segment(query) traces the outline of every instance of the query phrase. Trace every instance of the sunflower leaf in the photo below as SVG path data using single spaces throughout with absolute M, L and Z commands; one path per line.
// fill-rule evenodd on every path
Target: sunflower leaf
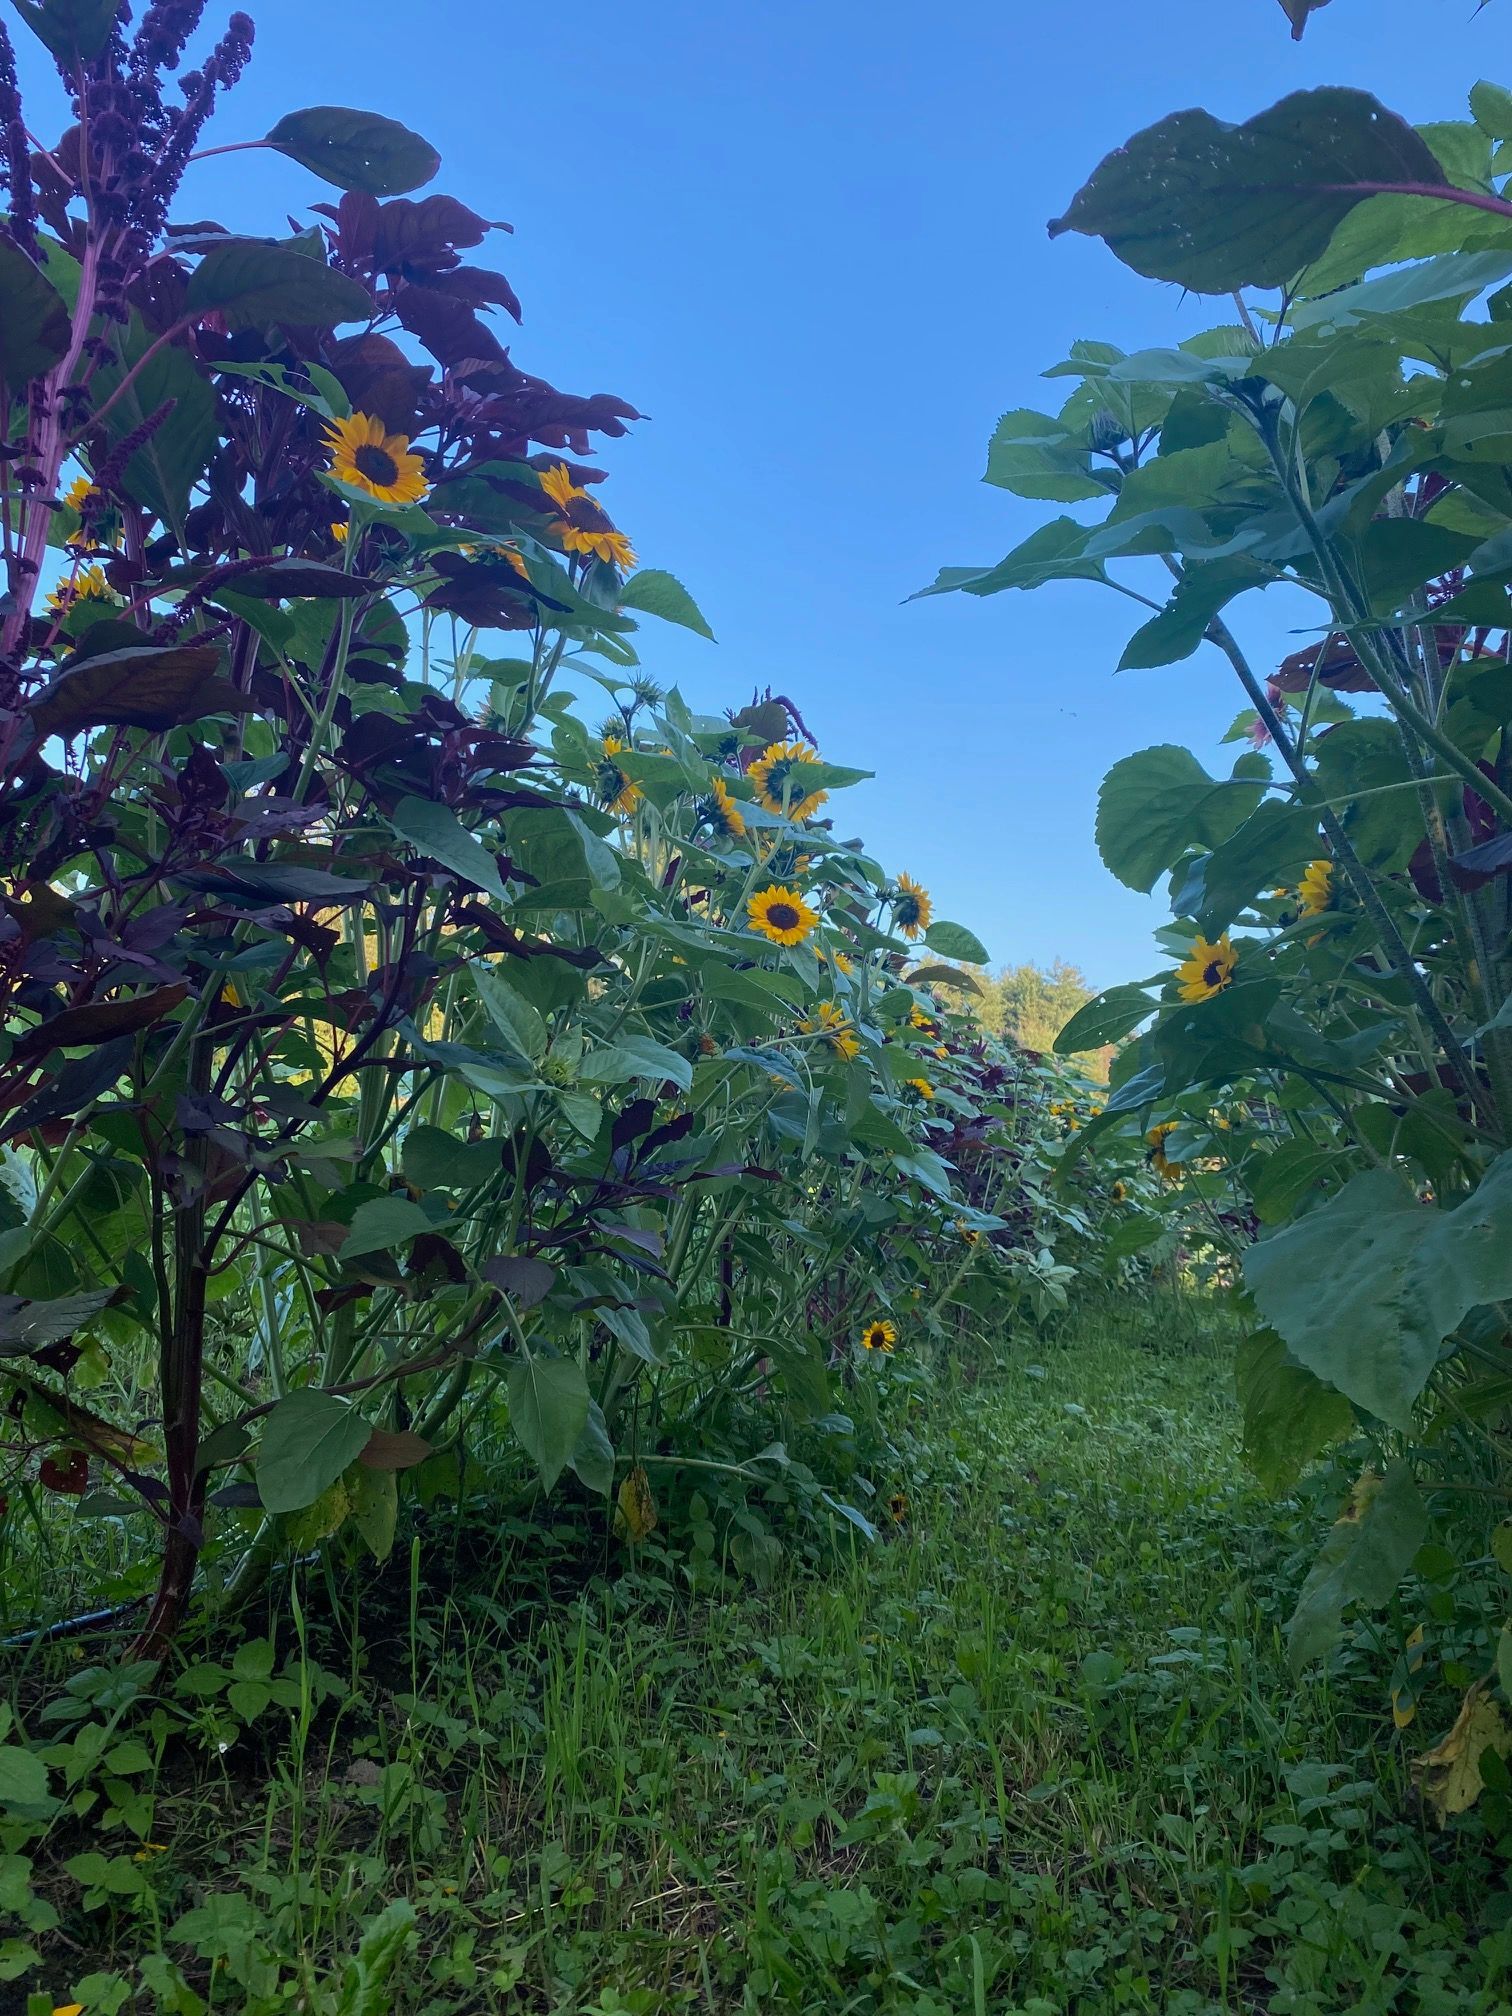
M 264 142 L 337 187 L 381 197 L 403 195 L 433 179 L 441 157 L 428 142 L 398 122 L 374 113 L 319 105 L 284 115 L 267 136 Z

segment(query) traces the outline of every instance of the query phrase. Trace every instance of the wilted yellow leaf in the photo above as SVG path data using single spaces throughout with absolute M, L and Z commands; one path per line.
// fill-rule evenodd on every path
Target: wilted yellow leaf
M 628 1474 L 621 1486 L 618 1495 L 619 1516 L 616 1522 L 617 1529 L 633 1543 L 643 1540 L 654 1530 L 658 1522 L 657 1510 L 645 1470 L 637 1464 Z
M 286 1534 L 292 1546 L 301 1550 L 313 1547 L 336 1532 L 344 1523 L 352 1508 L 350 1495 L 343 1480 L 338 1479 L 309 1506 L 286 1516 Z
M 1472 1807 L 1482 1789 L 1481 1761 L 1487 1749 L 1504 1758 L 1512 1748 L 1512 1732 L 1498 1703 L 1484 1692 L 1484 1681 L 1469 1689 L 1455 1724 L 1440 1744 L 1412 1762 L 1412 1775 L 1420 1793 L 1442 1827 L 1450 1817 Z
M 1409 1726 L 1416 1714 L 1416 1699 L 1409 1684 L 1392 1688 L 1391 1697 L 1394 1725 L 1400 1731 Z M 1420 1623 L 1407 1638 L 1404 1657 L 1409 1676 L 1414 1676 L 1421 1668 L 1424 1658 L 1424 1628 Z

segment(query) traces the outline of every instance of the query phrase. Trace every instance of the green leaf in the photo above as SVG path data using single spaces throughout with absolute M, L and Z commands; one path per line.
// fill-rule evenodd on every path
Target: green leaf
M 350 1516 L 371 1555 L 380 1562 L 386 1560 L 391 1552 L 397 1528 L 398 1500 L 397 1478 L 392 1470 L 370 1468 L 359 1463 L 347 1482 L 351 1508 Z
M 948 567 L 941 570 L 935 581 L 909 599 L 954 592 L 985 596 L 1011 589 L 1031 590 L 1053 580 L 1086 579 L 1101 581 L 1106 578 L 1102 562 L 1084 557 L 1088 540 L 1097 528 L 1085 526 L 1067 516 L 1052 521 L 1037 530 L 994 567 Z
M 296 1512 L 314 1504 L 356 1460 L 369 1439 L 370 1426 L 352 1406 L 335 1395 L 312 1390 L 298 1390 L 278 1401 L 265 1420 L 254 1470 L 263 1508 L 272 1514 Z
M 476 966 L 472 973 L 474 989 L 512 1057 L 527 1064 L 535 1064 L 544 1055 L 548 1039 L 547 1027 L 540 1013 L 490 967 Z
M 580 1368 L 574 1360 L 532 1357 L 511 1366 L 507 1381 L 510 1422 L 518 1441 L 536 1462 L 545 1488 L 549 1493 L 574 1452 L 589 1418 L 590 1396 Z
M 1236 1384 L 1244 1420 L 1244 1457 L 1268 1493 L 1279 1495 L 1292 1489 L 1305 1469 L 1321 1452 L 1350 1433 L 1355 1419 L 1347 1399 L 1304 1367 L 1289 1360 L 1284 1343 L 1275 1333 L 1264 1329 L 1241 1342 L 1236 1361 Z
M 333 2006 L 332 2016 L 388 2016 L 398 2000 L 391 1983 L 394 1972 L 414 1938 L 416 1920 L 414 1908 L 406 1898 L 392 1901 L 364 1927 L 355 1958 L 344 1971 L 340 1995 Z
M 1145 623 L 1130 639 L 1119 662 L 1118 670 L 1154 668 L 1188 658 L 1198 648 L 1213 617 L 1234 597 L 1263 583 L 1268 577 L 1244 561 L 1238 559 L 1189 565 L 1164 610 Z
M 59 62 L 69 67 L 92 61 L 104 49 L 119 10 L 119 0 L 14 0 L 18 13 Z
M 485 1138 L 475 1142 L 444 1129 L 421 1122 L 406 1133 L 402 1150 L 402 1167 L 405 1181 L 421 1192 L 436 1190 L 468 1190 L 487 1180 L 502 1168 L 501 1142 Z
M 440 156 L 429 143 L 397 121 L 372 113 L 328 106 L 318 106 L 286 114 L 267 135 L 265 143 L 339 188 L 385 197 L 405 194 L 431 181 L 440 164 Z
M 1512 250 L 1453 250 L 1314 300 L 1298 302 L 1292 310 L 1292 325 L 1298 331 L 1347 329 L 1370 319 L 1441 301 L 1466 301 L 1503 280 L 1512 269 Z
M 1099 796 L 1096 837 L 1099 852 L 1108 869 L 1129 887 L 1148 893 L 1161 873 L 1169 869 L 1192 847 L 1215 848 L 1235 831 L 1260 803 L 1264 788 L 1258 782 L 1212 779 L 1190 752 L 1175 745 L 1158 745 L 1122 759 L 1105 777 Z
M 393 830 L 425 854 L 467 882 L 504 902 L 505 892 L 495 856 L 468 830 L 448 807 L 423 799 L 408 796 L 401 798 L 388 817 Z
M 607 1498 L 612 1492 L 615 1456 L 604 1415 L 597 1401 L 590 1400 L 586 1422 L 570 1459 L 570 1465 L 586 1489 Z
M 102 425 L 114 446 L 140 430 L 165 406 L 170 409 L 126 462 L 123 483 L 126 494 L 175 528 L 188 508 L 191 491 L 205 468 L 219 436 L 215 393 L 190 353 L 180 342 L 169 343 L 146 355 L 155 339 L 138 316 L 133 314 L 123 345 L 121 363 L 100 370 L 94 382 L 96 409 L 111 403 Z M 128 372 L 135 373 L 121 391 Z
M 1195 917 L 1203 934 L 1211 939 L 1229 926 L 1259 893 L 1292 878 L 1319 854 L 1321 844 L 1316 811 L 1281 800 L 1264 799 L 1229 839 L 1191 867 L 1182 887 L 1173 893 L 1173 910 L 1179 915 Z
M 988 958 L 987 950 L 973 933 L 962 925 L 945 920 L 932 923 L 926 934 L 925 942 L 930 950 L 944 958 L 970 965 L 985 965 Z
M 1348 1151 L 1339 1146 L 1317 1146 L 1304 1137 L 1287 1140 L 1253 1167 L 1247 1165 L 1246 1172 L 1255 1213 L 1265 1225 L 1278 1225 L 1293 1216 L 1302 1201 L 1329 1177 L 1348 1172 Z
M 61 360 L 71 339 L 71 316 L 62 296 L 34 262 L 16 245 L 0 240 L 0 380 L 15 396 L 32 380 L 42 376 Z
M 1512 140 L 1512 93 L 1502 86 L 1483 80 L 1472 87 L 1469 96 L 1470 109 L 1477 124 L 1494 139 L 1502 141 Z
M 39 1756 L 14 1744 L 0 1744 L 0 1808 L 10 1805 L 21 1807 L 45 1807 L 51 1804 L 47 1768 Z
M 1295 93 L 1241 125 L 1230 125 L 1199 109 L 1177 113 L 1142 131 L 1104 160 L 1050 230 L 1053 237 L 1070 230 L 1102 237 L 1121 260 L 1143 275 L 1209 294 L 1284 284 L 1322 254 L 1337 226 L 1357 204 L 1387 186 L 1406 183 L 1447 187 L 1447 177 L 1428 143 L 1368 93 L 1345 87 Z
M 578 1076 L 583 1082 L 621 1084 L 638 1078 L 673 1082 L 685 1091 L 692 1087 L 692 1066 L 688 1059 L 649 1037 L 632 1033 L 620 1036 L 616 1041 L 590 1052 L 579 1068 Z
M 657 569 L 640 569 L 622 585 L 618 598 L 620 608 L 653 615 L 691 630 L 714 642 L 714 634 L 690 594 L 671 573 Z
M 1334 1199 L 1251 1248 L 1244 1262 L 1245 1279 L 1265 1320 L 1284 1338 L 1294 1357 L 1382 1421 L 1405 1430 L 1445 1340 L 1473 1307 L 1512 1295 L 1512 1152 L 1499 1156 L 1475 1192 L 1449 1211 L 1421 1203 L 1402 1178 L 1383 1168 L 1357 1174 Z
M 1339 1641 L 1343 1611 L 1354 1600 L 1377 1608 L 1388 1602 L 1427 1533 L 1427 1514 L 1408 1463 L 1398 1460 L 1381 1479 L 1367 1471 L 1357 1483 L 1349 1505 L 1333 1527 L 1307 1577 L 1288 1628 L 1290 1662 L 1294 1672 L 1330 1651 Z
M 372 298 L 365 286 L 291 245 L 236 238 L 204 255 L 188 281 L 185 298 L 186 311 L 221 314 L 231 331 L 265 328 L 274 323 L 327 329 L 346 322 L 369 320 L 373 312 Z
M 1001 416 L 990 442 L 984 481 L 1030 499 L 1063 502 L 1079 501 L 1108 496 L 1109 486 L 1091 472 L 1087 429 L 1072 430 L 1063 421 L 1029 409 L 1016 409 Z
M 1143 988 L 1131 985 L 1119 985 L 1104 991 L 1076 1011 L 1055 1037 L 1054 1048 L 1057 1055 L 1070 1056 L 1089 1051 L 1120 1041 L 1153 1013 L 1157 1005 Z
M 347 1261 L 368 1253 L 390 1251 L 433 1229 L 431 1220 L 420 1206 L 405 1197 L 385 1196 L 368 1200 L 357 1208 L 345 1240 L 339 1250 L 341 1259 Z

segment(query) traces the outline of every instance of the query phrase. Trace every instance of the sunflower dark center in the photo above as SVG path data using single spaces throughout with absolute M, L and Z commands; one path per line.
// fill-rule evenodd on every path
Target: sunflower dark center
M 354 466 L 368 481 L 381 486 L 389 486 L 395 483 L 398 477 L 398 466 L 392 455 L 383 447 L 370 443 L 364 443 L 358 447 L 353 457 Z
M 1217 988 L 1223 984 L 1223 968 L 1217 961 L 1208 964 L 1203 971 L 1203 983 L 1210 988 Z
M 796 928 L 800 921 L 799 914 L 796 908 L 790 904 L 779 902 L 770 905 L 767 913 L 769 922 L 779 929 L 788 930 Z

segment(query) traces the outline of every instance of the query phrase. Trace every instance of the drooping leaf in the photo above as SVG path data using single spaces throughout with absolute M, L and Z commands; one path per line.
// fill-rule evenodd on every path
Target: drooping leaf
M 622 585 L 618 599 L 620 608 L 653 615 L 691 630 L 715 642 L 713 632 L 690 594 L 674 576 L 664 570 L 640 569 Z
M 1364 1170 L 1324 1205 L 1252 1246 L 1244 1260 L 1245 1279 L 1265 1320 L 1284 1338 L 1293 1356 L 1377 1418 L 1405 1430 L 1445 1340 L 1473 1307 L 1512 1295 L 1512 1152 L 1499 1156 L 1473 1194 L 1450 1210 L 1419 1202 L 1406 1181 L 1388 1169 Z
M 1198 109 L 1177 113 L 1140 132 L 1104 160 L 1050 230 L 1053 237 L 1069 230 L 1102 237 L 1121 260 L 1146 277 L 1173 282 L 1200 293 L 1227 293 L 1250 286 L 1281 286 L 1323 253 L 1337 224 L 1368 196 L 1406 184 L 1440 191 L 1449 183 L 1430 145 L 1367 92 L 1328 86 L 1292 94 L 1248 121 L 1234 126 Z
M 114 725 L 164 730 L 240 704 L 234 689 L 217 678 L 221 655 L 210 645 L 157 646 L 141 645 L 92 655 L 76 654 L 30 704 L 30 716 L 38 735 L 68 738 L 95 727 Z
M 125 335 L 120 363 L 103 368 L 94 380 L 97 410 L 108 405 L 101 424 L 114 445 L 153 426 L 126 463 L 122 481 L 127 495 L 173 527 L 180 524 L 194 484 L 202 476 L 219 434 L 214 388 L 180 341 L 153 348 L 156 338 L 134 314 Z
M 963 925 L 945 920 L 939 920 L 931 924 L 926 934 L 925 941 L 930 950 L 944 958 L 972 965 L 986 965 L 988 958 L 987 951 L 975 934 Z
M 1126 984 L 1107 989 L 1076 1011 L 1056 1035 L 1054 1046 L 1057 1055 L 1072 1056 L 1119 1042 L 1153 1013 L 1157 1005 L 1143 988 Z
M 14 0 L 18 12 L 59 63 L 69 66 L 91 62 L 104 48 L 119 10 L 119 0 Z
M 558 1272 L 548 1263 L 530 1255 L 499 1255 L 487 1261 L 481 1269 L 482 1277 L 508 1296 L 518 1315 L 536 1307 L 551 1291 L 556 1282 Z
M 646 1539 L 658 1524 L 658 1512 L 647 1474 L 642 1466 L 637 1464 L 630 1471 L 621 1485 L 617 1499 L 616 1529 L 633 1545 Z
M 66 1339 L 100 1312 L 111 1300 L 111 1290 L 91 1290 L 56 1298 L 34 1301 L 18 1295 L 0 1295 L 0 1356 L 22 1355 Z
M 1354 1417 L 1346 1397 L 1321 1382 L 1312 1372 L 1288 1359 L 1284 1342 L 1273 1332 L 1262 1330 L 1242 1342 L 1236 1359 L 1236 1384 L 1244 1420 L 1244 1457 L 1256 1476 L 1272 1496 L 1291 1490 L 1307 1466 L 1330 1445 L 1351 1433 Z
M 1268 577 L 1245 560 L 1237 559 L 1189 565 L 1165 608 L 1137 630 L 1126 645 L 1117 669 L 1147 669 L 1180 661 L 1196 651 L 1213 619 L 1234 597 L 1260 584 Z
M 19 1059 L 45 1055 L 54 1049 L 83 1047 L 107 1042 L 123 1034 L 149 1027 L 167 1015 L 187 997 L 187 985 L 181 981 L 114 1000 L 91 1003 L 60 1011 L 44 1022 L 17 1032 L 11 1054 Z
M 957 591 L 983 597 L 1010 589 L 1031 590 L 1054 580 L 1086 579 L 1100 581 L 1107 579 L 1102 560 L 1086 558 L 1086 548 L 1095 529 L 1068 517 L 1062 517 L 1039 528 L 995 566 L 942 568 L 933 583 L 917 592 L 910 600 Z
M 1096 827 L 1096 845 L 1107 868 L 1128 886 L 1144 892 L 1191 847 L 1214 848 L 1229 837 L 1258 806 L 1264 787 L 1248 779 L 1213 779 L 1189 751 L 1175 745 L 1158 745 L 1122 759 L 1108 773 L 1100 790 Z
M 473 985 L 489 1017 L 513 1060 L 532 1065 L 538 1062 L 546 1049 L 548 1034 L 545 1022 L 538 1010 L 490 968 L 479 967 L 473 970 Z
M 30 381 L 45 374 L 64 357 L 71 337 L 71 319 L 63 298 L 37 265 L 15 244 L 0 241 L 0 382 L 18 395 Z
M 1452 1816 L 1470 1809 L 1484 1787 L 1483 1761 L 1488 1752 L 1503 1761 L 1512 1753 L 1512 1732 L 1503 1709 L 1481 1681 L 1467 1692 L 1453 1728 L 1437 1746 L 1412 1761 L 1411 1774 L 1423 1799 L 1443 1828 Z
M 440 156 L 428 142 L 398 122 L 377 114 L 330 106 L 316 106 L 284 115 L 266 137 L 266 143 L 337 187 L 381 197 L 401 196 L 431 180 L 440 164 Z
M 374 311 L 370 292 L 359 282 L 290 245 L 235 238 L 205 254 L 189 279 L 184 303 L 188 312 L 220 314 L 231 331 L 266 327 L 273 323 L 326 328 L 347 322 L 368 320 Z
M 1356 1600 L 1374 1608 L 1385 1605 L 1408 1568 L 1427 1531 L 1427 1513 L 1408 1463 L 1401 1459 L 1390 1466 L 1383 1477 L 1367 1470 L 1356 1483 L 1346 1508 L 1332 1528 L 1305 1581 L 1288 1628 L 1289 1656 L 1293 1672 L 1330 1651 L 1338 1643 L 1344 1610 Z
M 313 1505 L 360 1456 L 370 1437 L 370 1425 L 353 1406 L 336 1395 L 312 1390 L 297 1390 L 278 1401 L 265 1419 L 255 1469 L 261 1503 L 269 1513 L 291 1513 Z
M 510 1424 L 519 1442 L 536 1463 L 545 1489 L 550 1491 L 573 1454 L 588 1419 L 590 1394 L 576 1360 L 532 1357 L 512 1365 L 507 1378 Z
M 615 1084 L 627 1083 L 637 1078 L 673 1082 L 685 1091 L 692 1087 L 692 1065 L 685 1057 L 648 1037 L 630 1033 L 589 1053 L 579 1069 L 579 1078 L 585 1082 Z
M 587 1489 L 607 1499 L 612 1489 L 615 1455 L 604 1415 L 597 1401 L 590 1401 L 587 1420 L 570 1460 L 570 1466 Z
M 461 822 L 449 808 L 429 800 L 405 796 L 388 816 L 394 830 L 424 853 L 465 880 L 503 902 L 505 894 L 496 858 Z

